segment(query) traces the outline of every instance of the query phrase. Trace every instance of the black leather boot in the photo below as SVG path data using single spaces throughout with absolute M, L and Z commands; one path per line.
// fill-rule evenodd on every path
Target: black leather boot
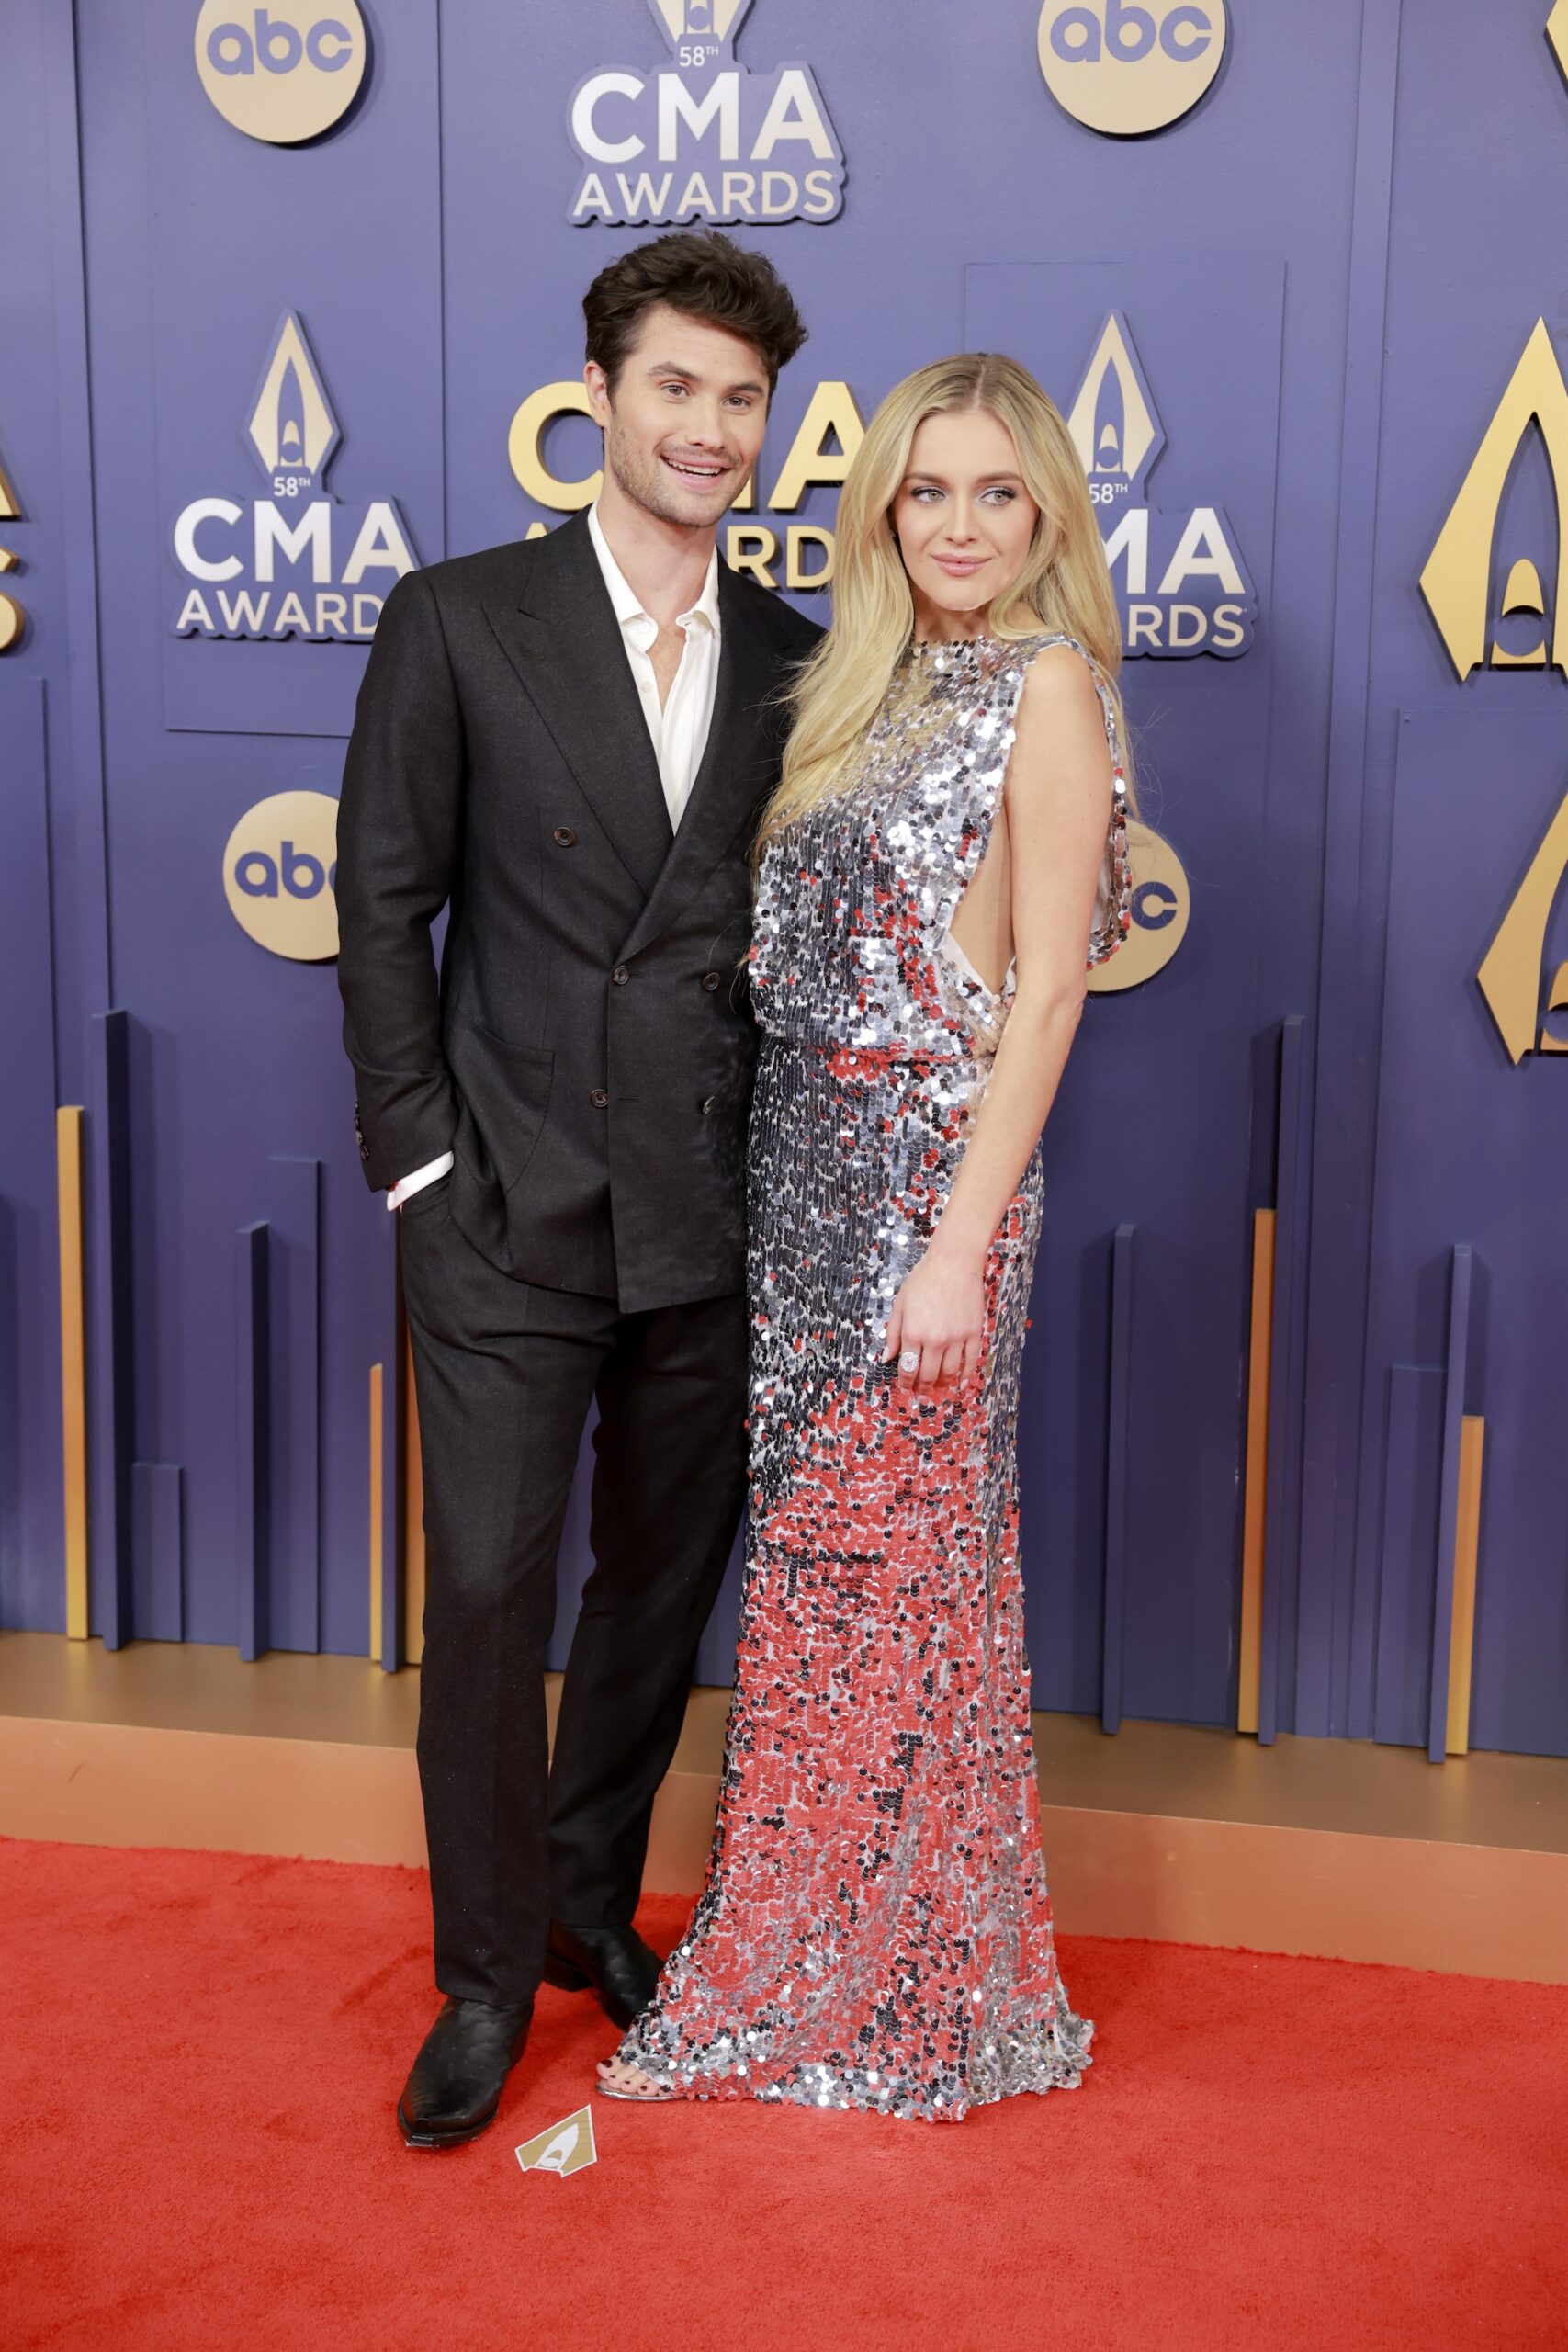
M 592 1986 L 611 2020 L 624 2029 L 648 2006 L 655 1991 L 662 1962 L 631 1927 L 576 1928 L 551 1921 L 544 1971 L 545 1981 L 558 1989 L 578 1990 Z
M 503 2084 L 525 2042 L 532 2015 L 533 2001 L 517 2007 L 495 2007 L 477 2000 L 447 1997 L 413 2064 L 398 2106 L 398 2120 L 408 2146 L 433 2150 L 465 2143 L 486 2128 L 496 2113 Z

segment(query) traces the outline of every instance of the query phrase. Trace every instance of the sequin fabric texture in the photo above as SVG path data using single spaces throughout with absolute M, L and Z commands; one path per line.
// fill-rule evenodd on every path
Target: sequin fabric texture
M 675 2095 L 863 2108 L 941 2120 L 1011 2094 L 1077 2085 L 1093 2030 L 1071 2009 L 1058 1973 L 1041 1851 L 1019 1557 L 1015 1437 L 1019 1377 L 1041 1213 L 1040 1156 L 1034 1155 L 987 1256 L 984 1369 L 967 1394 L 919 1399 L 898 1388 L 881 1359 L 889 1311 L 947 1196 L 1011 1005 L 1012 976 L 993 992 L 955 948 L 949 926 L 992 835 L 1029 659 L 1057 637 L 913 646 L 898 669 L 863 747 L 853 784 L 771 843 L 759 879 L 751 976 L 762 1036 L 750 1147 L 750 1528 L 734 1695 L 710 1874 L 690 1926 L 619 2053 Z M 1097 673 L 1116 776 L 1089 961 L 1112 953 L 1130 919 L 1124 790 L 1113 710 Z

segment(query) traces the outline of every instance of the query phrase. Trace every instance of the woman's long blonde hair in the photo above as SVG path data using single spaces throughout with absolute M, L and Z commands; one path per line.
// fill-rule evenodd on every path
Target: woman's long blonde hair
M 1078 639 L 1102 674 L 1116 711 L 1124 764 L 1130 764 L 1116 676 L 1122 658 L 1118 608 L 1080 458 L 1060 413 L 1027 369 L 1002 354 L 955 355 L 907 376 L 880 403 L 848 471 L 838 507 L 832 625 L 787 693 L 794 718 L 779 785 L 763 819 L 758 853 L 782 826 L 848 786 L 856 751 L 913 636 L 915 605 L 893 532 L 890 513 L 905 475 L 916 430 L 924 419 L 939 413 L 987 412 L 1010 433 L 1023 480 L 1041 519 L 1020 575 L 987 613 L 987 633 L 1007 639 L 1061 630 Z

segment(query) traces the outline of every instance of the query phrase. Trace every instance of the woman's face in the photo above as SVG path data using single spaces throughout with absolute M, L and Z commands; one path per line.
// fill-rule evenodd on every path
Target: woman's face
M 1040 512 L 1024 485 L 1012 436 L 998 418 L 985 411 L 938 413 L 923 419 L 913 436 L 908 467 L 891 509 L 891 520 L 914 596 L 917 636 L 971 635 L 982 626 L 986 610 L 1022 571 Z

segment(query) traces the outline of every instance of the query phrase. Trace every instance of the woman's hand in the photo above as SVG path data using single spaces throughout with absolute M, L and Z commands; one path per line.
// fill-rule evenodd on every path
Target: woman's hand
M 906 1390 L 949 1390 L 976 1374 L 981 1362 L 985 1306 L 982 1267 L 943 1253 L 934 1243 L 900 1285 L 887 1328 L 884 1361 L 899 1358 L 898 1385 Z

